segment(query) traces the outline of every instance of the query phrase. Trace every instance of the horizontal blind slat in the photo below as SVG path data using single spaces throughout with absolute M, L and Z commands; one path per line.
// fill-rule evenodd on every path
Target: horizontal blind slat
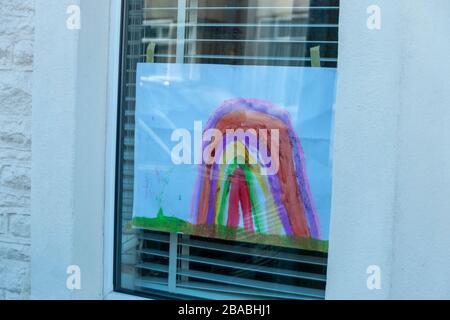
M 169 272 L 169 268 L 167 265 L 163 265 L 155 263 L 141 263 L 136 265 L 136 268 L 141 269 L 151 270 L 160 272 L 167 273 Z
M 272 259 L 282 260 L 301 263 L 323 266 L 326 266 L 326 258 L 316 257 L 297 254 L 293 254 L 285 253 L 281 254 L 273 252 L 266 250 L 251 248 L 244 246 L 234 246 L 223 244 L 218 243 L 195 240 L 190 240 L 182 239 L 181 244 L 193 247 L 216 251 L 246 255 Z
M 139 253 L 143 253 L 141 254 L 156 256 L 160 257 L 169 258 L 169 253 L 166 251 L 157 250 L 147 249 L 141 249 L 136 251 Z
M 268 61 L 266 60 L 285 61 L 311 61 L 311 58 L 307 57 L 285 57 L 263 56 L 251 56 L 229 55 L 202 55 L 198 54 L 196 55 L 185 55 L 185 58 L 190 59 L 194 59 L 198 58 L 203 59 L 221 59 L 244 60 L 261 60 Z M 157 58 L 176 58 L 176 54 L 155 54 L 154 57 Z M 337 59 L 333 58 L 321 58 L 321 61 L 326 62 L 337 62 Z M 128 97 L 128 101 L 134 101 L 134 98 Z M 144 56 L 146 55 L 141 55 Z
M 285 293 L 295 294 L 313 298 L 324 299 L 324 293 L 322 290 L 286 285 L 275 283 L 267 282 L 256 280 L 247 279 L 238 277 L 229 276 L 218 274 L 212 274 L 205 272 L 190 270 L 179 270 L 178 273 L 179 275 L 184 276 L 205 280 L 235 285 L 240 286 L 266 290 Z
M 135 28 L 150 26 L 167 26 L 175 28 L 182 27 L 192 28 L 217 27 L 231 27 L 250 28 L 254 27 L 261 28 L 269 28 L 273 27 L 280 28 L 338 28 L 338 24 L 281 24 L 259 23 L 252 23 L 248 24 L 236 23 L 183 23 L 169 23 L 149 22 L 145 22 L 141 25 L 130 25 L 130 27 Z
M 204 296 L 209 299 L 209 292 L 218 292 L 231 294 L 231 297 L 235 299 L 277 299 L 297 299 L 301 298 L 297 295 L 284 293 L 272 292 L 268 292 L 263 290 L 259 290 L 254 288 L 247 288 L 243 287 L 220 284 L 210 283 L 205 283 L 193 281 L 181 281 L 178 285 L 178 287 L 183 288 L 195 289 L 197 293 L 200 290 L 208 293 Z M 304 299 L 310 299 L 312 298 L 301 297 Z
M 339 10 L 339 7 L 335 6 L 275 6 L 211 6 L 207 7 L 203 6 L 201 7 L 187 7 L 186 10 L 188 11 L 211 10 L 278 10 L 282 9 L 295 11 L 296 10 Z M 144 8 L 141 10 L 130 11 L 131 14 L 136 13 L 136 14 L 141 13 L 142 15 L 142 11 L 167 10 L 178 10 L 178 7 L 153 7 L 151 8 Z
M 206 258 L 202 257 L 180 255 L 178 259 L 182 260 L 210 265 L 214 265 L 224 267 L 242 270 L 251 271 L 269 274 L 310 280 L 323 282 L 326 281 L 326 276 L 320 274 L 316 274 L 303 272 L 293 271 L 294 270 L 276 268 L 254 265 L 243 263 L 239 263 L 231 261 L 227 261 L 223 260 Z
M 219 42 L 242 43 L 274 43 L 297 44 L 338 44 L 338 41 L 314 40 L 307 40 L 285 39 L 202 39 L 199 38 L 195 39 L 187 39 L 182 41 L 186 43 L 198 42 L 202 43 L 207 42 L 215 43 Z M 145 38 L 141 40 L 140 39 L 139 43 L 162 42 L 166 42 L 174 44 L 181 42 L 176 39 L 158 38 Z

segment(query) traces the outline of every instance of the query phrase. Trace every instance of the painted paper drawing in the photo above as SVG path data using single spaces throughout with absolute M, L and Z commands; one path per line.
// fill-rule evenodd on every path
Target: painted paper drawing
M 208 121 L 207 130 L 211 127 L 218 129 L 225 136 L 225 130 L 243 130 L 257 133 L 261 130 L 278 130 L 279 134 L 277 152 L 270 153 L 271 149 L 270 139 L 245 139 L 246 135 L 235 135 L 237 139 L 225 139 L 212 147 L 210 152 L 218 157 L 230 150 L 232 155 L 241 156 L 241 161 L 237 161 L 231 156 L 224 158 L 235 160 L 230 163 L 217 164 L 218 160 L 209 165 L 203 164 L 198 174 L 199 184 L 194 190 L 194 216 L 192 223 L 199 225 L 219 225 L 237 228 L 241 217 L 247 233 L 283 234 L 291 236 L 319 238 L 318 222 L 312 202 L 309 186 L 304 168 L 301 144 L 290 123 L 289 113 L 265 101 L 237 99 L 225 102 Z M 268 163 L 279 162 L 277 173 L 262 175 L 261 161 Z M 251 156 L 256 161 L 244 161 Z M 249 141 L 262 142 L 251 145 Z M 271 157 L 274 153 L 278 153 L 276 157 Z M 209 147 L 205 143 L 204 148 Z
M 208 65 L 174 65 L 140 64 L 138 68 L 135 150 L 135 168 L 133 226 L 153 230 L 182 233 L 206 237 L 260 243 L 321 251 L 327 251 L 327 243 L 331 189 L 331 163 L 329 155 L 335 76 L 334 70 L 299 68 Z M 297 86 L 291 82 L 280 90 L 263 91 L 275 78 L 283 81 L 292 76 L 298 79 Z

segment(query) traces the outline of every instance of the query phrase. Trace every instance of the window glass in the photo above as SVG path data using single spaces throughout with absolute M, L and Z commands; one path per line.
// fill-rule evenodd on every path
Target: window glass
M 206 238 L 190 235 L 153 231 L 132 227 L 134 179 L 136 88 L 136 76 L 137 64 L 148 61 L 148 49 L 150 44 L 155 44 L 154 63 L 214 64 L 298 67 L 311 67 L 310 47 L 320 46 L 322 68 L 336 68 L 338 52 L 338 30 L 339 0 L 124 0 L 122 39 L 118 145 L 115 262 L 115 290 L 139 295 L 178 298 L 186 297 L 220 299 L 259 298 L 316 299 L 324 298 L 326 279 L 327 253 L 290 247 Z

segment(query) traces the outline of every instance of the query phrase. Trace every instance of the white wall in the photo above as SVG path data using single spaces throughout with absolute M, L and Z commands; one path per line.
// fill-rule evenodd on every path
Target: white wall
M 32 227 L 33 240 L 32 251 L 32 279 L 31 288 L 32 298 L 101 298 L 103 293 L 103 231 L 105 152 L 109 33 L 109 0 L 36 0 L 36 22 L 35 83 L 33 91 L 33 114 Z M 66 288 L 66 270 L 69 265 L 77 265 L 81 267 L 82 290 L 72 292 Z M 81 5 L 81 30 L 66 29 L 67 10 L 68 5 Z
M 34 4 L 32 0 L 0 0 L 0 299 L 25 299 L 29 297 L 30 291 L 30 226 L 31 148 L 31 115 L 33 56 L 34 18 Z
M 403 298 L 450 299 L 450 58 L 450 2 L 446 0 L 420 1 L 405 1 L 402 13 L 404 29 L 409 31 L 402 37 L 402 60 L 403 68 L 401 76 L 402 83 L 399 130 L 399 142 L 398 189 L 396 203 L 395 228 L 393 254 L 391 298 Z
M 450 40 L 449 2 L 445 0 L 430 1 L 426 0 L 379 0 L 375 2 L 382 9 L 382 30 L 372 32 L 366 28 L 366 8 L 375 1 L 345 0 L 341 2 L 339 69 L 335 139 L 333 201 L 327 293 L 328 298 L 378 299 L 383 298 L 450 298 L 450 249 L 450 149 L 449 145 L 450 93 L 448 89 Z M 366 268 L 370 265 L 377 265 L 381 268 L 382 290 L 368 290 Z

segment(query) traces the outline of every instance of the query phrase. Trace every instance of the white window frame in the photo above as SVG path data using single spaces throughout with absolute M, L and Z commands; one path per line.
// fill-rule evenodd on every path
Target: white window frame
M 112 1 L 71 0 L 69 4 L 78 5 L 82 8 L 82 27 L 78 29 L 66 29 L 68 1 L 56 1 L 36 0 L 33 78 L 32 106 L 33 112 L 32 144 L 31 215 L 32 243 L 30 257 L 31 299 L 103 299 L 104 252 L 104 192 L 107 91 L 110 12 Z M 74 265 L 80 267 L 81 288 L 72 290 L 67 284 L 68 268 Z

